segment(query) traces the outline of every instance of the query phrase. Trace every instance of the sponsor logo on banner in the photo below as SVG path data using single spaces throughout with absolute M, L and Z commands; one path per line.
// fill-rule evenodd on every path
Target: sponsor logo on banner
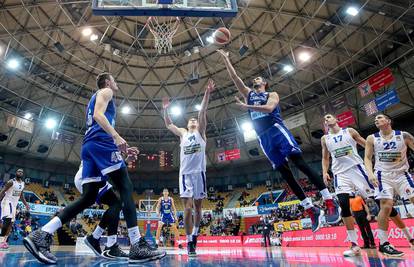
M 285 125 L 289 130 L 292 129 L 299 127 L 306 124 L 307 123 L 305 115 L 305 113 L 299 113 L 299 114 L 292 116 L 284 120 L 284 123 Z
M 391 70 L 388 68 L 384 69 L 373 76 L 359 85 L 358 88 L 362 97 L 366 96 L 372 93 L 373 92 L 377 91 L 383 87 L 388 85 L 394 82 L 394 75 L 393 77 Z
M 258 214 L 258 210 L 256 206 L 248 206 L 250 207 L 234 208 L 223 209 L 223 214 L 235 213 L 240 216 L 244 217 L 248 217 L 257 216 Z
M 400 103 L 400 100 L 396 91 L 394 90 L 396 89 L 392 89 L 377 97 L 376 98 L 375 100 L 376 104 L 378 110 L 383 111 L 389 107 L 398 103 Z
M 242 237 L 240 236 L 199 236 L 197 239 L 197 247 L 241 247 L 243 243 L 242 241 Z M 187 244 L 187 241 L 185 236 L 179 238 L 178 242 L 175 242 L 175 246 L 177 246 L 180 244 L 184 246 L 184 248 Z
M 20 118 L 16 116 L 12 115 L 8 115 L 7 120 L 7 125 L 10 127 L 12 127 L 28 133 L 33 133 L 34 125 L 35 124 L 31 121 L 26 119 Z
M 337 115 L 338 123 L 339 127 L 343 128 L 353 124 L 355 123 L 355 118 L 354 118 L 352 110 L 347 110 L 349 111 L 346 111 Z
M 226 156 L 224 151 L 220 151 L 222 152 L 216 152 L 217 163 L 218 162 L 222 162 L 226 161 Z
M 300 200 L 291 200 L 293 201 L 282 202 L 278 203 L 278 206 L 281 207 L 289 206 L 294 205 L 300 204 Z
M 270 204 L 266 205 L 259 205 L 257 208 L 258 214 L 270 214 L 273 212 L 271 211 L 277 210 L 278 206 L 278 204 Z
M 240 159 L 240 149 L 234 149 L 230 150 L 226 150 L 225 153 L 225 157 L 227 161 L 238 159 Z
M 378 113 L 378 109 L 376 103 L 376 102 L 377 101 L 373 100 L 369 102 L 364 105 L 363 108 L 365 112 L 367 115 L 368 116 L 374 115 L 374 114 Z
M 279 231 L 287 231 L 296 230 L 300 230 L 302 229 L 302 225 L 301 220 L 292 220 L 294 221 L 290 221 L 278 222 L 274 224 L 274 229 L 276 229 Z
M 322 247 L 326 246 L 333 247 L 345 247 L 349 246 L 347 239 L 346 228 L 342 225 L 337 227 L 321 228 L 318 232 L 314 233 L 310 230 L 306 230 L 290 231 L 284 232 L 282 245 L 292 247 L 311 247 L 318 246 Z M 400 229 L 391 221 L 388 233 L 389 242 L 398 247 L 408 247 L 409 245 L 401 229 Z M 405 219 L 404 222 L 411 233 L 414 233 L 414 219 Z M 370 223 L 375 238 L 378 239 L 377 223 Z M 362 237 L 358 234 L 359 245 L 362 245 L 363 241 Z

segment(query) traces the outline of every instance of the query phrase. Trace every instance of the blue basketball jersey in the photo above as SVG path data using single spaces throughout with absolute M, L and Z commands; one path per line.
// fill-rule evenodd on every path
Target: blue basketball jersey
M 279 104 L 274 109 L 271 113 L 264 113 L 256 111 L 250 110 L 249 111 L 250 116 L 253 123 L 254 128 L 257 134 L 259 135 L 264 132 L 268 129 L 272 127 L 276 123 L 283 126 L 283 121 L 281 117 Z M 247 99 L 247 104 L 250 105 L 260 106 L 261 105 L 266 105 L 269 97 L 269 92 L 265 92 L 257 93 L 252 90 L 249 93 Z
M 86 122 L 87 130 L 86 130 L 83 142 L 85 142 L 96 139 L 108 139 L 112 140 L 112 136 L 105 132 L 105 130 L 95 121 L 93 117 L 95 106 L 97 94 L 96 92 L 91 98 L 88 104 L 86 118 Z M 116 106 L 112 98 L 108 105 L 104 114 L 108 120 L 112 127 L 115 127 L 116 111 Z
M 160 213 L 164 215 L 169 214 L 171 214 L 172 210 L 172 202 L 170 196 L 167 201 L 163 198 L 162 197 L 161 202 Z

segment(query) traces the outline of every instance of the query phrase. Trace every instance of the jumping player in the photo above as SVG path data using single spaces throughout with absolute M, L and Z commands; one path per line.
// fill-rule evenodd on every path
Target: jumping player
M 297 197 L 298 197 L 302 205 L 309 215 L 312 221 L 312 231 L 317 231 L 321 224 L 321 220 L 325 212 L 314 206 L 310 198 L 307 198 L 303 190 L 294 177 L 288 163 L 290 161 L 302 172 L 307 175 L 309 179 L 317 188 L 320 192 L 326 204 L 328 212 L 326 219 L 328 223 L 333 224 L 340 221 L 340 211 L 338 205 L 326 187 L 321 177 L 311 168 L 304 161 L 301 150 L 293 136 L 284 125 L 280 112 L 279 101 L 279 95 L 275 92 L 266 92 L 268 84 L 263 77 L 258 77 L 253 80 L 253 90 L 246 86 L 237 74 L 230 61 L 228 53 L 222 50 L 218 50 L 223 59 L 230 76 L 239 92 L 244 96 L 245 103 L 236 98 L 237 104 L 243 108 L 248 109 L 255 130 L 259 138 L 259 142 L 263 151 L 271 163 L 274 169 L 279 171 Z
M 2 221 L 2 226 L 0 238 L 0 249 L 8 249 L 7 238 L 12 228 L 12 225 L 15 219 L 17 206 L 19 200 L 21 200 L 25 206 L 28 212 L 30 208 L 24 197 L 23 192 L 25 184 L 23 180 L 24 173 L 23 169 L 17 169 L 15 174 L 15 178 L 9 180 L 1 191 L 0 194 L 1 205 L 0 214 L 0 218 Z
M 407 158 L 407 147 L 414 149 L 414 139 L 411 134 L 397 130 L 392 129 L 390 117 L 384 114 L 380 114 L 375 117 L 375 125 L 380 131 L 372 135 L 368 136 L 366 144 L 365 157 L 364 161 L 371 183 L 378 186 L 376 198 L 380 200 L 380 211 L 378 215 L 378 237 L 380 241 L 379 251 L 385 255 L 390 256 L 403 256 L 404 253 L 395 249 L 388 241 L 388 220 L 392 211 L 393 205 L 394 192 L 414 203 L 414 180 L 408 172 L 409 166 Z M 372 158 L 375 154 L 375 164 L 373 169 Z
M 129 256 L 129 263 L 140 263 L 165 257 L 165 252 L 154 251 L 140 234 L 137 224 L 136 208 L 132 196 L 133 186 L 128 174 L 126 166 L 120 153 L 126 153 L 128 145 L 115 129 L 116 110 L 115 101 L 113 97 L 118 87 L 112 75 L 108 73 L 100 73 L 97 78 L 97 86 L 99 90 L 90 98 L 86 114 L 86 124 L 87 128 L 82 145 L 81 158 L 83 163 L 82 178 L 82 187 L 83 193 L 80 198 L 66 207 L 54 218 L 39 230 L 33 232 L 23 241 L 28 251 L 40 261 L 47 264 L 55 264 L 58 260 L 50 251 L 54 232 L 96 201 L 99 191 L 106 183 L 105 178 L 109 177 L 112 183 L 119 192 L 122 203 L 122 209 L 127 224 L 129 237 L 131 245 Z
M 156 234 L 156 243 L 158 247 L 160 240 L 159 242 L 161 231 L 161 230 L 164 224 L 170 225 L 174 233 L 175 238 L 175 242 L 178 242 L 179 238 L 179 232 L 177 228 L 176 221 L 176 208 L 174 202 L 174 200 L 170 197 L 169 196 L 169 192 L 167 188 L 163 189 L 163 196 L 158 199 L 157 203 L 156 210 L 160 219 L 158 223 L 158 226 Z M 179 245 L 180 249 L 182 247 L 180 243 Z
M 180 164 L 179 181 L 180 197 L 182 198 L 184 206 L 184 225 L 187 238 L 187 248 L 189 256 L 196 256 L 196 247 L 201 218 L 202 200 L 207 197 L 205 172 L 206 170 L 206 132 L 207 120 L 206 113 L 210 94 L 214 89 L 215 86 L 213 81 L 209 80 L 203 99 L 199 113 L 197 118 L 190 118 L 187 125 L 187 129 L 179 128 L 173 124 L 168 114 L 167 109 L 169 105 L 169 99 L 164 99 L 163 103 L 165 124 L 168 129 L 176 135 L 180 137 Z M 194 216 L 193 213 L 193 206 L 194 208 Z
M 374 193 L 374 186 L 368 181 L 368 177 L 362 159 L 359 155 L 357 149 L 357 143 L 365 148 L 365 141 L 355 129 L 349 128 L 340 128 L 337 122 L 337 118 L 331 114 L 324 115 L 325 124 L 329 129 L 327 134 L 321 138 L 322 152 L 322 166 L 323 176 L 326 183 L 332 179 L 328 173 L 330 164 L 329 159 L 332 158 L 332 172 L 334 176 L 334 184 L 335 190 L 341 209 L 341 216 L 347 230 L 348 239 L 351 243 L 350 249 L 344 252 L 344 256 L 356 256 L 361 254 L 361 249 L 358 245 L 357 241 L 358 237 L 354 227 L 354 221 L 350 209 L 350 194 L 354 195 L 357 190 L 368 197 L 373 197 Z

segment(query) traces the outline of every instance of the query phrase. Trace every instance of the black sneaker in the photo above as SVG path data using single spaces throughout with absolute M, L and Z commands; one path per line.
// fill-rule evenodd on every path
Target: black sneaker
M 196 256 L 195 245 L 194 247 L 194 242 L 190 241 L 192 242 L 188 242 L 187 245 L 188 256 L 190 257 L 194 257 Z
M 140 247 L 141 246 L 145 246 L 149 248 L 149 249 L 153 251 L 157 251 L 158 250 L 158 246 L 157 243 L 155 247 L 153 247 L 148 243 L 144 237 L 141 237 L 139 240 Z
M 118 247 L 120 246 L 116 243 L 110 247 L 107 247 L 105 246 L 104 250 L 101 255 L 105 258 L 108 259 L 128 259 L 129 255 L 127 254 Z
M 136 243 L 131 246 L 129 256 L 129 263 L 133 264 L 137 263 L 141 263 L 155 260 L 160 259 L 166 256 L 166 252 L 165 251 L 151 250 L 151 246 L 145 241 L 144 237 L 141 237 L 139 242 Z M 144 239 L 144 241 L 140 240 Z
M 50 251 L 50 247 L 53 241 L 53 236 L 45 231 L 40 230 L 36 230 L 23 239 L 23 243 L 27 250 L 38 260 L 43 263 L 48 264 L 57 264 L 57 258 Z
M 199 236 L 193 235 L 192 236 L 192 241 L 194 245 L 194 249 L 196 249 L 197 243 L 197 237 Z
M 379 251 L 383 254 L 387 256 L 396 257 L 400 257 L 404 256 L 404 252 L 396 250 L 389 242 L 385 242 L 385 243 L 379 246 Z
M 93 251 L 96 256 L 101 256 L 102 252 L 100 245 L 100 239 L 95 239 L 92 235 L 88 235 L 84 240 L 84 243 Z

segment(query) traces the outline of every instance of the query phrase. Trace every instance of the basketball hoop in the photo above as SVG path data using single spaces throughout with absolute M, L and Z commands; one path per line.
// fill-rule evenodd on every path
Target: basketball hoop
M 147 21 L 147 25 L 154 37 L 155 45 L 154 45 L 157 50 L 159 54 L 167 53 L 172 50 L 172 40 L 174 36 L 178 29 L 180 23 L 180 19 L 177 17 L 149 17 Z

